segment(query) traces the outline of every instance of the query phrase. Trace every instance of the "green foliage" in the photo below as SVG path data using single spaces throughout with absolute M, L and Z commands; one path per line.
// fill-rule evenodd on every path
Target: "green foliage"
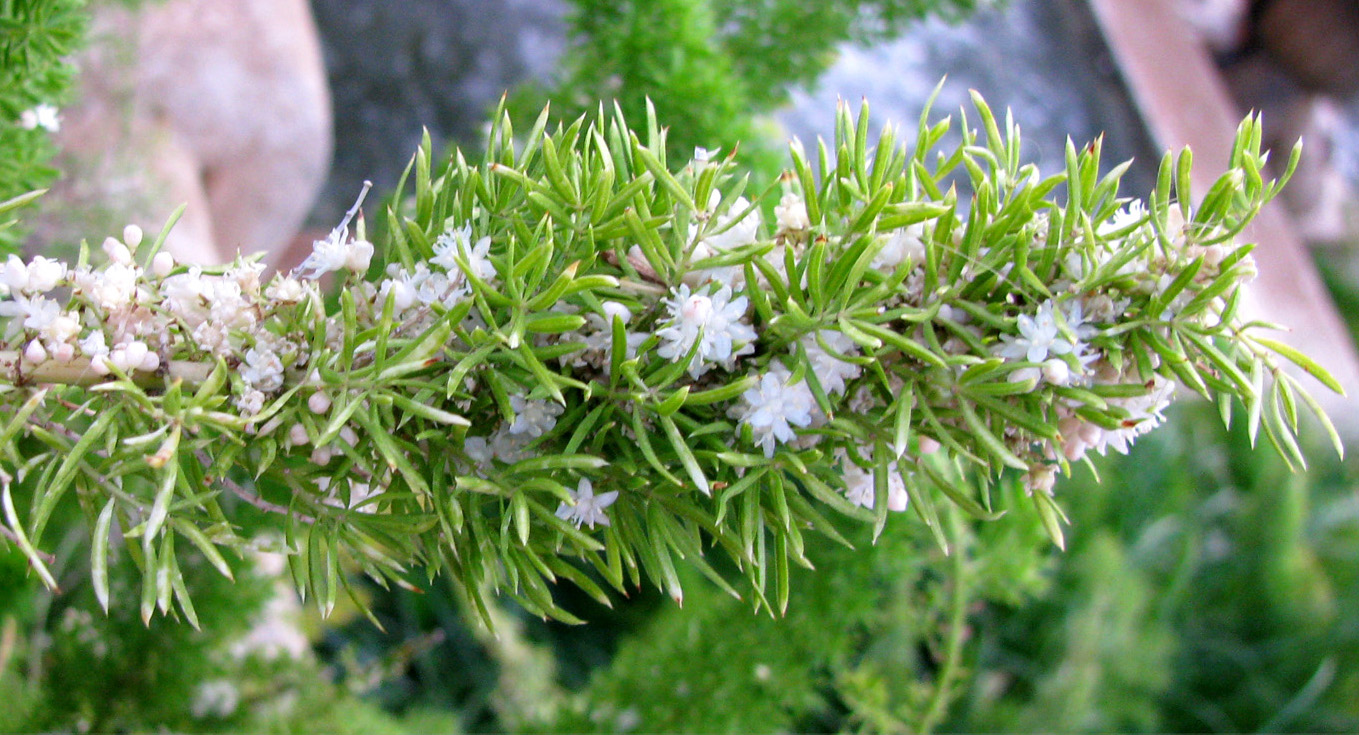
M 699 147 L 739 152 L 739 159 L 754 172 L 758 184 L 772 182 L 782 163 L 779 149 L 771 144 L 773 124 L 764 117 L 786 102 L 792 89 L 813 83 L 834 59 L 836 46 L 847 41 L 867 42 L 893 37 L 909 23 L 931 14 L 957 19 L 985 3 L 977 0 L 843 0 L 835 2 L 805 2 L 793 0 L 573 0 L 572 27 L 573 42 L 550 89 L 528 87 L 518 92 L 514 104 L 517 119 L 527 122 L 549 101 L 556 119 L 569 120 L 593 112 L 598 104 L 616 104 L 629 119 L 642 120 L 650 103 L 669 128 L 667 154 L 678 161 Z
M 55 151 L 47 129 L 24 122 L 25 112 L 31 114 L 42 105 L 56 106 L 65 103 L 74 72 L 67 60 L 82 43 L 87 21 L 84 0 L 2 0 L 0 4 L 0 152 L 0 202 L 48 185 L 57 173 L 48 163 Z M 14 236 L 0 228 L 0 254 L 16 250 Z
M 711 586 L 695 582 L 683 608 L 666 608 L 647 626 L 628 637 L 612 661 L 562 707 L 557 719 L 537 727 L 563 732 L 606 731 L 691 732 L 833 731 L 853 727 L 883 730 L 925 730 L 957 692 L 961 648 L 949 649 L 953 633 L 963 636 L 957 615 L 984 600 L 1026 598 L 1045 586 L 1040 574 L 1049 559 L 1039 528 L 964 522 L 956 511 L 949 511 L 949 534 L 956 553 L 945 558 L 926 528 L 894 521 L 874 545 L 866 532 L 855 534 L 856 549 L 817 541 L 807 550 L 818 571 L 797 570 L 788 614 L 777 617 L 749 614 L 748 606 Z M 1027 573 L 1017 579 L 1006 565 L 1024 568 Z M 1001 556 L 1006 564 L 990 563 Z
M 3 305 L 20 316 L 46 299 L 29 294 L 75 285 L 59 339 L 51 322 L 10 326 L 1 461 L 6 535 L 52 585 L 42 550 L 53 511 L 74 499 L 96 531 L 91 561 L 100 602 L 109 603 L 102 553 L 113 527 L 137 541 L 143 620 L 174 605 L 192 623 L 194 606 L 179 581 L 182 550 L 195 548 L 223 570 L 220 547 L 240 547 L 235 523 L 262 511 L 282 528 L 297 587 L 327 612 L 352 591 L 346 569 L 400 583 L 411 568 L 448 572 L 482 610 L 484 592 L 502 589 L 534 613 L 574 621 L 553 601 L 548 584 L 564 578 L 606 599 L 585 568 L 621 592 L 646 580 L 682 600 L 678 561 L 728 587 L 706 555 L 726 557 L 737 571 L 728 589 L 781 612 L 810 531 L 839 537 L 826 511 L 881 529 L 908 502 L 943 547 L 940 507 L 953 504 L 979 519 L 1031 504 L 1055 542 L 1062 544 L 1062 514 L 1049 491 L 1056 476 L 1091 448 L 1125 445 L 1158 423 L 1172 383 L 1247 407 L 1247 423 L 1297 464 L 1297 404 L 1310 401 L 1271 351 L 1318 370 L 1306 359 L 1234 322 L 1238 284 L 1253 274 L 1248 248 L 1232 239 L 1281 185 L 1260 177 L 1259 122 L 1249 118 L 1239 132 L 1232 168 L 1194 212 L 1177 200 L 1189 156 L 1166 157 L 1163 176 L 1145 211 L 1117 195 L 1119 170 L 1099 179 L 1099 146 L 1068 148 L 1067 172 L 1046 178 L 1020 163 L 1018 130 L 976 98 L 981 134 L 965 125 L 956 148 L 940 150 L 952 121 L 923 118 L 911 150 L 889 131 L 869 142 L 867 113 L 839 112 L 834 156 L 825 147 L 811 164 L 797 146 L 774 224 L 764 229 L 733 162 L 699 159 L 673 170 L 664 160 L 665 136 L 653 116 L 638 134 L 618 114 L 546 132 L 541 125 L 518 145 L 507 116 L 497 116 L 482 162 L 455 154 L 441 177 L 426 145 L 413 161 L 413 211 L 388 210 L 387 279 L 350 283 L 328 308 L 310 285 L 280 274 L 267 288 L 246 262 L 208 273 L 131 265 L 141 233 L 104 246 L 112 262 L 99 271 L 45 261 L 6 264 L 16 297 Z M 372 247 L 341 227 L 321 242 L 300 273 L 368 269 Z M 74 339 L 118 345 L 109 356 L 74 357 Z M 954 185 L 963 178 L 977 195 L 960 203 Z M 135 257 L 154 261 L 165 232 Z M 153 355 L 140 334 L 162 335 Z
M 1355 462 L 1322 461 L 1306 475 L 1292 475 L 1278 458 L 1249 452 L 1249 433 L 1241 426 L 1229 432 L 1216 423 L 1206 406 L 1184 407 L 1170 429 L 1141 444 L 1130 456 L 1100 466 L 1103 481 L 1076 480 L 1065 487 L 1074 530 L 1050 590 L 1023 607 L 994 609 L 978 623 L 973 691 L 950 722 L 963 731 L 1351 732 L 1358 726 L 1359 653 L 1352 622 L 1359 618 L 1359 515 L 1355 513 Z
M 0 709 L 0 730 L 11 732 L 60 731 L 203 731 L 393 733 L 408 731 L 408 726 L 325 681 L 324 672 L 313 662 L 270 653 L 262 648 L 236 650 L 237 644 L 252 627 L 262 624 L 266 603 L 277 594 L 275 580 L 253 573 L 247 564 L 237 564 L 234 582 L 219 576 L 203 558 L 188 554 L 183 565 L 187 584 L 199 602 L 201 631 L 168 619 L 143 623 L 134 607 L 113 608 L 106 616 L 93 596 L 87 570 L 73 569 L 62 578 L 67 589 L 57 597 L 25 577 L 23 556 L 11 552 L 0 555 L 0 659 L 0 689 L 7 705 Z M 128 594 L 140 583 L 138 569 L 124 558 L 109 569 L 115 593 Z M 435 719 L 420 714 L 423 724 L 448 732 L 456 731 L 456 719 L 447 714 Z M 213 707 L 203 690 L 224 687 L 230 704 Z

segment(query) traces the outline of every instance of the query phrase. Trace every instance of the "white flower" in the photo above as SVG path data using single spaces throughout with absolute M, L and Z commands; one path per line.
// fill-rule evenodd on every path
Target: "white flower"
M 18 324 L 27 329 L 36 330 L 43 330 L 49 327 L 63 313 L 60 306 L 57 302 L 42 296 L 36 296 L 32 298 L 17 296 L 12 301 L 0 302 L 0 315 L 18 320 Z
M 77 313 L 73 312 L 63 311 L 49 321 L 40 330 L 40 334 L 49 344 L 53 346 L 70 341 L 77 337 L 81 329 Z
M 465 286 L 458 286 L 449 274 L 435 272 L 420 280 L 416 288 L 416 297 L 419 302 L 427 306 L 431 306 L 437 303 L 447 308 L 451 308 L 468 295 L 471 291 Z M 422 269 L 426 267 L 422 263 L 417 266 Z
M 529 439 L 536 438 L 552 430 L 556 424 L 556 418 L 565 410 L 562 406 L 552 401 L 540 400 L 529 400 L 519 395 L 511 395 L 510 400 L 516 418 L 508 430 L 510 434 L 521 435 Z
M 870 263 L 870 268 L 880 271 L 890 272 L 895 270 L 901 263 L 908 260 L 915 265 L 923 264 L 925 256 L 925 227 L 923 223 L 919 223 L 893 231 Z
M 846 486 L 846 499 L 855 505 L 870 509 L 875 508 L 876 490 L 874 473 L 859 466 L 842 454 L 841 460 Z M 888 510 L 900 513 L 908 508 L 909 496 L 896 463 L 891 463 L 888 469 Z
M 55 288 L 67 276 L 67 266 L 61 261 L 38 256 L 27 265 L 28 277 L 28 282 L 25 290 L 31 293 L 45 293 Z
M 243 416 L 249 417 L 259 413 L 263 408 L 266 397 L 263 392 L 252 388 L 247 390 L 240 396 L 235 401 L 236 406 Z
M 821 347 L 823 341 L 832 351 L 847 356 L 856 356 L 859 351 L 858 345 L 842 333 L 834 330 L 821 330 L 817 333 L 804 335 L 801 342 L 805 349 L 815 375 L 823 390 L 830 394 L 842 394 L 846 389 L 846 381 L 857 378 L 863 370 L 859 365 L 841 360 Z
M 201 348 L 221 357 L 225 357 L 232 353 L 229 331 L 221 324 L 214 322 L 203 322 L 193 329 L 192 340 Z
M 441 267 L 450 274 L 463 274 L 462 268 L 457 261 L 460 254 L 468 263 L 468 273 L 483 281 L 491 281 L 495 276 L 495 268 L 488 258 L 491 241 L 490 237 L 482 237 L 473 245 L 471 241 L 472 234 L 470 225 L 460 228 L 446 231 L 437 238 L 434 245 L 434 257 L 430 260 L 433 264 Z
M 270 283 L 265 292 L 265 296 L 274 301 L 282 303 L 296 303 L 302 300 L 306 295 L 306 290 L 301 280 L 278 273 Z
M 133 341 L 113 347 L 108 358 L 108 362 L 121 371 L 128 372 L 139 370 L 156 370 L 159 366 L 159 357 L 155 352 L 151 351 L 145 343 L 140 341 Z
M 12 254 L 8 256 L 5 265 L 0 268 L 0 284 L 15 293 L 28 291 L 30 280 L 28 266 L 17 256 Z
M 1121 209 L 1116 212 L 1106 221 L 1100 224 L 1097 229 L 1097 234 L 1103 237 L 1107 237 L 1119 231 L 1140 223 L 1145 223 L 1147 218 L 1147 210 L 1141 200 L 1133 200 L 1125 209 Z
M 755 443 L 763 449 L 767 457 L 772 457 L 778 442 L 787 443 L 797 437 L 793 426 L 805 427 L 813 423 L 814 397 L 804 381 L 788 384 L 792 374 L 780 364 L 771 365 L 771 371 L 760 377 L 759 382 L 741 395 L 742 405 L 732 408 L 740 423 L 751 427 Z
M 225 718 L 233 715 L 239 705 L 240 693 L 236 686 L 230 681 L 223 679 L 202 682 L 199 686 L 191 706 L 191 713 L 197 719 L 204 719 L 208 717 Z
M 369 269 L 374 252 L 374 247 L 371 242 L 356 239 L 349 242 L 346 250 L 344 267 L 357 274 L 364 274 Z
M 113 263 L 100 272 L 76 271 L 75 278 L 78 287 L 103 309 L 111 311 L 124 307 L 132 303 L 137 293 L 137 280 L 140 274 L 140 269 L 130 265 L 119 263 Z
M 576 491 L 570 493 L 572 503 L 561 502 L 555 513 L 556 517 L 574 523 L 577 527 L 587 523 L 592 529 L 597 525 L 610 526 L 610 521 L 604 510 L 614 503 L 618 497 L 619 491 L 611 491 L 595 496 L 591 480 L 581 477 Z
M 803 231 L 810 228 L 810 221 L 805 203 L 802 198 L 791 191 L 783 195 L 779 204 L 775 208 L 776 221 L 780 230 L 787 231 Z
M 332 232 L 326 239 L 313 241 L 313 250 L 294 272 L 299 277 L 309 279 L 316 279 L 326 273 L 341 270 L 349 260 L 349 245 L 344 241 L 346 233 L 338 230 Z
M 109 350 L 106 344 L 105 334 L 101 331 L 94 331 L 79 343 L 82 354 L 91 359 L 108 355 Z
M 750 202 L 744 197 L 738 197 L 730 206 L 727 211 L 710 222 L 703 240 L 715 253 L 719 254 L 756 241 L 761 219 L 758 208 L 751 208 Z M 709 209 L 713 209 L 720 203 L 721 197 L 720 192 L 714 190 L 710 196 Z
M 632 315 L 631 311 L 624 305 L 618 302 L 609 300 L 602 303 L 601 306 L 605 318 L 605 322 L 611 327 L 613 321 L 615 317 L 619 317 L 625 326 L 631 321 Z
M 279 356 L 273 351 L 256 348 L 251 348 L 246 352 L 245 361 L 240 368 L 240 374 L 243 380 L 251 387 L 264 392 L 272 392 L 282 387 L 284 367 Z
M 1018 317 L 1018 326 L 1021 336 L 1005 335 L 1000 336 L 1003 344 L 997 353 L 1001 357 L 1014 360 L 1025 359 L 1030 362 L 1040 363 L 1046 360 L 1049 354 L 1064 355 L 1073 351 L 1073 345 L 1059 336 L 1058 328 L 1053 311 L 1053 304 L 1050 300 L 1044 302 L 1033 317 L 1023 314 Z
M 19 126 L 30 131 L 40 127 L 52 133 L 60 132 L 60 120 L 58 108 L 48 103 L 41 103 L 30 109 L 24 110 L 20 115 Z
M 1169 405 L 1177 388 L 1176 384 L 1157 375 L 1153 377 L 1151 389 L 1144 395 L 1131 398 L 1107 399 L 1110 404 L 1127 410 L 1129 415 L 1121 423 L 1121 428 L 1107 429 L 1073 416 L 1068 416 L 1059 422 L 1059 430 L 1062 437 L 1062 452 L 1071 461 L 1079 460 L 1091 448 L 1103 455 L 1111 448 L 1121 454 L 1127 454 L 1130 446 L 1139 436 L 1148 432 L 1160 425 L 1164 420 L 1163 410 Z
M 390 278 L 382 281 L 379 293 L 379 305 L 385 309 L 385 304 L 388 299 L 392 300 L 394 313 L 400 314 L 411 307 L 416 301 L 416 293 L 412 274 L 404 274 L 399 278 Z
M 265 268 L 264 264 L 257 261 L 246 261 L 238 258 L 224 274 L 224 278 L 237 284 L 242 293 L 253 295 L 258 295 L 260 291 L 260 277 Z
M 1041 370 L 1044 378 L 1053 385 L 1064 386 L 1069 384 L 1071 377 L 1071 373 L 1069 365 L 1064 361 L 1058 358 L 1051 358 L 1043 363 Z
M 491 467 L 491 462 L 494 457 L 494 452 L 490 444 L 485 437 L 469 437 L 464 440 L 464 453 L 479 467 L 484 469 Z
M 698 348 L 687 369 L 692 377 L 697 378 L 709 370 L 714 361 L 731 370 L 737 357 L 752 353 L 756 336 L 754 329 L 743 321 L 747 305 L 747 298 L 743 296 L 731 300 L 731 287 L 723 286 L 710 296 L 692 292 L 688 285 L 681 284 L 664 302 L 669 312 L 670 320 L 656 334 L 663 340 L 657 352 L 661 357 L 676 362 L 685 358 L 697 342 Z

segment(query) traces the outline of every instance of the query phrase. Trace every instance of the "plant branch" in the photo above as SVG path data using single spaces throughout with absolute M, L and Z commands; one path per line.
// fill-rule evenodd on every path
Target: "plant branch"
M 0 537 L 4 538 L 16 547 L 20 546 L 19 538 L 7 527 L 0 525 Z M 35 553 L 47 564 L 54 564 L 58 560 L 52 554 L 35 549 Z
M 962 527 L 957 509 L 950 506 L 948 513 L 949 542 L 952 549 L 952 572 L 950 578 L 952 585 L 949 610 L 948 635 L 943 666 L 938 676 L 929 706 L 916 729 L 917 733 L 931 733 L 946 714 L 950 698 L 949 691 L 959 672 L 965 635 L 967 591 L 966 578 L 965 548 Z
M 315 523 L 316 519 L 305 514 L 295 512 L 288 508 L 268 501 L 227 477 L 223 476 L 216 479 L 218 483 L 230 491 L 240 499 L 263 512 L 293 517 L 302 522 L 310 525 Z M 211 466 L 212 460 L 201 451 L 196 453 L 199 460 L 203 465 L 205 469 Z
M 109 374 L 101 374 L 93 369 L 90 358 L 79 357 L 65 363 L 49 360 L 35 364 L 25 362 L 18 351 L 0 351 L 0 375 L 10 375 L 24 382 L 42 384 L 61 384 L 87 387 L 117 379 Z M 162 379 L 170 381 L 180 380 L 189 385 L 199 384 L 207 379 L 214 367 L 211 363 L 184 360 L 172 360 L 164 367 L 155 371 L 132 370 L 129 375 L 138 386 L 148 387 L 160 384 Z

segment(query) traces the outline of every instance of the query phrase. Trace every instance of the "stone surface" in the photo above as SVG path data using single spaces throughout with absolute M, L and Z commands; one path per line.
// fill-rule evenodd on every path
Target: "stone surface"
M 81 71 L 80 102 L 66 111 L 60 142 L 66 153 L 62 164 L 69 174 L 54 195 L 67 222 L 79 228 L 90 224 L 70 212 L 105 210 L 108 226 L 132 220 L 154 233 L 178 203 L 190 205 L 167 245 L 179 260 L 220 263 L 240 252 L 277 251 L 291 238 L 303 220 L 324 177 L 331 151 L 330 105 L 317 33 L 305 0 L 167 0 L 130 11 L 109 3 L 98 7 L 89 50 L 76 60 Z
M 475 148 L 488 113 L 505 91 L 527 78 L 548 76 L 566 44 L 565 2 L 555 0 L 311 0 L 319 26 L 335 102 L 337 147 L 333 170 L 311 220 L 319 226 L 332 227 L 350 205 L 365 179 L 373 180 L 378 197 L 393 188 L 420 141 L 422 127 L 428 127 L 436 145 L 452 142 Z
M 869 48 L 848 46 L 814 89 L 795 93 L 791 109 L 778 116 L 788 132 L 810 144 L 816 137 L 833 138 L 833 112 L 838 97 L 857 107 L 861 98 L 869 101 L 876 127 L 890 120 L 900 129 L 913 132 L 925 102 L 941 79 L 946 80 L 934 107 L 933 116 L 955 115 L 968 101 L 968 90 L 978 89 L 998 116 L 1010 107 L 1023 133 L 1025 158 L 1047 172 L 1063 169 L 1066 138 L 1082 145 L 1103 134 L 1105 159 L 1109 166 L 1130 158 L 1138 159 L 1124 183 L 1130 194 L 1145 195 L 1153 183 L 1159 153 L 1153 148 L 1088 15 L 1074 0 L 1011 0 L 1002 8 L 986 10 L 957 26 L 935 19 L 914 25 L 899 39 Z

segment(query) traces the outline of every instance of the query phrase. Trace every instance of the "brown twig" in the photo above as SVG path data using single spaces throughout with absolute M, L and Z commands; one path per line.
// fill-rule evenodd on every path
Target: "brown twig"
M 17 547 L 21 545 L 19 539 L 7 526 L 0 525 L 0 537 L 4 537 L 8 541 Z M 54 555 L 35 549 L 35 553 L 47 564 L 55 564 L 57 560 Z
M 295 512 L 288 508 L 268 501 L 227 477 L 218 477 L 216 481 L 239 498 L 261 511 L 286 516 L 291 516 L 304 523 L 310 525 L 316 522 L 315 518 L 304 514 Z M 212 463 L 210 458 L 200 451 L 195 454 L 205 468 L 210 467 Z

